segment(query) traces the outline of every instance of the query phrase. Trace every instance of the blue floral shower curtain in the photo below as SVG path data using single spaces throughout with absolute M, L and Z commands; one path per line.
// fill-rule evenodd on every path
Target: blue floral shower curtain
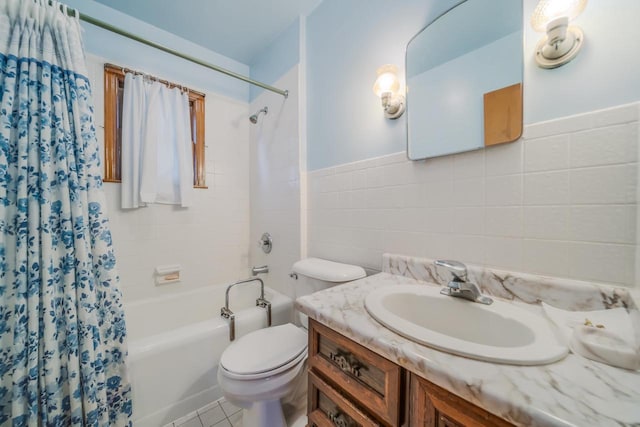
M 67 16 L 64 6 L 55 3 L 50 7 L 45 0 L 0 0 L 0 237 L 0 425 L 27 426 L 131 426 L 131 393 L 125 366 L 126 348 L 124 316 L 104 200 L 99 163 L 99 151 L 94 128 L 91 90 L 88 79 L 78 21 Z

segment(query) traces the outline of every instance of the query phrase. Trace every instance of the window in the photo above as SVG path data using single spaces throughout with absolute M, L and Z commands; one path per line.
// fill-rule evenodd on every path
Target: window
M 121 182 L 121 151 L 122 143 L 121 139 L 122 107 L 125 72 L 132 72 L 124 68 L 105 63 L 104 74 L 104 97 L 105 105 L 104 109 L 105 123 L 105 162 L 104 182 Z M 206 188 L 204 133 L 205 113 L 204 94 L 188 89 L 191 121 L 191 130 L 193 143 L 194 188 Z M 181 87 L 172 83 L 160 80 L 163 83 L 171 87 Z

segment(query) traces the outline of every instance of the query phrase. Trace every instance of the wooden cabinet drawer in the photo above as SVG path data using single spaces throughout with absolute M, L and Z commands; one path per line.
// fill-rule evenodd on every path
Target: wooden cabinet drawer
M 370 418 L 352 403 L 347 400 L 334 389 L 316 375 L 309 371 L 309 413 L 308 426 L 311 427 L 371 427 L 380 425 Z
M 513 427 L 512 424 L 457 396 L 414 374 L 411 374 L 410 385 L 410 404 L 409 427 Z
M 367 409 L 386 426 L 399 426 L 402 421 L 402 406 L 400 400 L 402 383 L 402 370 L 399 366 L 311 319 L 309 333 L 309 369 L 319 374 L 333 384 L 339 384 L 339 388 L 348 394 L 350 398 Z

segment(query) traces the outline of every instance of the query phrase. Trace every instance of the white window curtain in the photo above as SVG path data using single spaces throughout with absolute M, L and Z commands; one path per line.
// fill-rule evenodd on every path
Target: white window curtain
M 126 73 L 125 78 L 122 115 L 122 168 L 121 172 L 122 188 L 122 208 L 136 208 L 150 204 L 173 204 L 187 207 L 191 205 L 193 196 L 193 165 L 189 102 L 187 94 L 175 88 L 171 89 L 159 82 L 146 80 L 143 76 Z

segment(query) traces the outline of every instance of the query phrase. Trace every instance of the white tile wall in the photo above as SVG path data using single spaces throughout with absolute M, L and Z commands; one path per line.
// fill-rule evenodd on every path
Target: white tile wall
M 267 285 L 287 295 L 294 296 L 294 281 L 289 276 L 293 263 L 300 259 L 301 249 L 299 141 L 298 66 L 294 66 L 273 85 L 290 90 L 288 98 L 265 91 L 251 103 L 251 114 L 267 105 L 270 110 L 266 116 L 261 115 L 258 123 L 250 126 L 251 143 L 250 148 L 251 168 L 250 172 L 251 192 L 251 236 L 250 259 L 252 265 L 268 264 L 270 271 L 264 278 Z M 270 232 L 274 241 L 272 253 L 264 254 L 256 243 L 263 232 Z M 339 192 L 343 203 L 348 204 L 348 192 Z M 347 188 L 336 188 L 336 190 L 344 190 Z
M 382 252 L 396 252 L 433 258 L 454 258 L 465 262 L 540 274 L 595 281 L 616 285 L 635 286 L 637 262 L 639 103 L 526 126 L 524 137 L 517 142 L 484 150 L 415 162 L 407 161 L 404 152 L 308 173 L 308 254 L 357 264 L 379 270 Z
M 132 210 L 120 209 L 120 184 L 105 183 L 112 233 L 125 302 L 208 285 L 228 283 L 248 274 L 249 234 L 249 137 L 248 104 L 211 93 L 206 94 L 206 165 L 208 189 L 196 189 L 194 206 L 189 208 L 158 205 Z M 108 61 L 89 55 L 88 64 L 94 94 L 96 126 L 99 140 L 103 141 L 104 118 L 103 63 Z M 183 267 L 181 283 L 155 286 L 154 270 L 157 265 L 179 264 Z
M 525 149 L 524 158 L 525 156 L 524 168 L 526 172 L 534 172 L 560 170 L 568 168 L 569 164 L 569 134 L 563 134 L 555 136 L 531 139 L 529 143 L 525 144 Z
M 569 276 L 569 242 L 560 240 L 543 240 L 525 239 L 523 251 L 524 263 L 524 269 L 528 271 L 544 271 L 546 275 L 561 277 L 565 277 Z

